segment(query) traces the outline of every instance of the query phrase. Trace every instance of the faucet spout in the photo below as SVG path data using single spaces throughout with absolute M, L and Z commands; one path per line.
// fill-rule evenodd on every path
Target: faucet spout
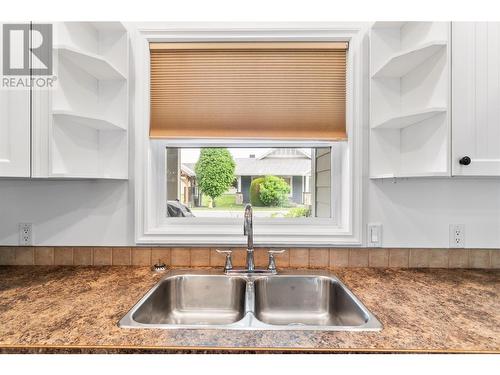
M 247 270 L 251 272 L 255 269 L 254 261 L 253 228 L 253 210 L 251 204 L 247 204 L 245 207 L 244 218 L 244 233 L 247 237 Z

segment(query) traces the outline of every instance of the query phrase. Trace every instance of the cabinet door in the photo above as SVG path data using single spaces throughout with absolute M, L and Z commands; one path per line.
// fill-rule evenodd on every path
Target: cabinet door
M 500 23 L 490 22 L 460 22 L 452 24 L 452 39 L 453 43 L 452 54 L 452 164 L 453 175 L 464 176 L 500 176 Z
M 0 86 L 0 177 L 30 177 L 30 92 L 29 88 L 23 88 L 7 89 Z M 0 23 L 0 51 L 3 51 L 3 25 Z M 0 58 L 0 75 L 4 73 L 3 64 L 10 63 Z M 12 48 L 23 48 L 19 45 L 13 44 Z M 8 76 L 3 76 L 3 78 L 8 78 Z

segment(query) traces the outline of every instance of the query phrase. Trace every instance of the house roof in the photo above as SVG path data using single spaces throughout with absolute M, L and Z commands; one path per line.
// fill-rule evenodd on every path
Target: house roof
M 287 176 L 306 176 L 310 175 L 311 169 L 311 160 L 306 158 L 300 159 L 267 159 L 245 158 L 236 158 L 235 161 L 236 166 L 235 171 L 235 175 L 240 176 L 262 176 L 266 175 Z M 195 163 L 187 163 L 182 165 L 191 170 L 194 170 Z
M 181 166 L 181 172 L 185 173 L 187 176 L 192 177 L 196 175 L 194 171 L 195 164 L 193 163 L 183 163 Z
M 240 176 L 262 176 L 266 175 L 287 176 L 293 176 L 297 175 L 301 176 L 310 175 L 311 169 L 311 160 L 304 158 L 274 158 L 264 159 L 242 158 L 235 159 L 236 166 L 235 175 Z
M 257 159 L 276 158 L 286 158 L 290 159 L 305 158 L 311 159 L 311 155 L 305 149 L 295 148 L 271 148 Z
M 235 171 L 235 176 L 263 176 L 267 175 L 286 176 L 309 176 L 311 173 L 311 158 L 309 154 L 303 150 L 291 148 L 273 148 L 258 158 L 253 157 L 245 158 L 234 158 L 236 166 Z M 196 163 L 183 163 L 181 168 L 187 172 L 187 170 L 194 171 Z

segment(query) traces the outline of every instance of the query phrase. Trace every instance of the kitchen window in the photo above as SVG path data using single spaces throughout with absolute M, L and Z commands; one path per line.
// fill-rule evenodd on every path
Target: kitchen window
M 136 202 L 138 243 L 197 245 L 243 245 L 241 218 L 245 204 L 252 203 L 255 208 L 255 240 L 257 245 L 322 245 L 341 243 L 356 243 L 353 213 L 359 203 L 353 197 L 353 143 L 349 138 L 352 106 L 350 102 L 352 73 L 348 47 L 351 40 L 319 41 L 171 42 L 157 36 L 146 37 L 143 53 L 149 53 L 148 65 L 141 66 L 150 73 L 143 86 L 149 89 L 148 131 L 139 147 L 147 151 L 144 173 L 138 160 L 140 198 Z M 220 154 L 229 159 L 229 169 L 223 169 Z M 212 155 L 214 159 L 212 163 L 202 163 L 202 155 Z M 220 184 L 217 191 L 212 184 Z
M 301 220 L 306 223 L 321 219 L 337 223 L 340 217 L 341 191 L 341 155 L 342 145 L 332 143 L 321 147 L 276 147 L 246 147 L 184 147 L 171 147 L 167 144 L 164 149 L 165 158 L 163 182 L 159 188 L 166 193 L 160 216 L 171 221 L 180 218 L 190 218 L 194 224 L 198 218 L 211 219 L 243 219 L 244 208 L 249 202 L 254 208 L 254 217 L 260 221 L 273 223 L 280 219 Z M 218 160 L 219 155 L 225 155 L 225 163 L 211 164 L 212 160 Z

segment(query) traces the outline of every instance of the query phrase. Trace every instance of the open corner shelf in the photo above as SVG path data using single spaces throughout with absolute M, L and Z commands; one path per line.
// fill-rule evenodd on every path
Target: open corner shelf
M 98 22 L 90 22 L 90 23 L 96 30 L 106 32 L 119 32 L 124 33 L 127 31 L 123 23 L 116 21 L 106 21 L 100 22 L 96 21 Z
M 77 66 L 99 80 L 122 80 L 126 79 L 126 76 L 104 58 L 98 55 L 90 53 L 65 45 L 58 45 L 53 47 L 58 50 L 60 56 L 70 61 Z
M 51 114 L 56 118 L 63 120 L 70 121 L 99 130 L 121 130 L 125 131 L 127 129 L 125 127 L 113 122 L 100 118 L 74 112 L 66 110 L 62 110 L 54 109 Z
M 39 161 L 32 171 L 32 175 L 37 178 L 64 179 L 96 179 L 127 180 L 128 176 L 129 68 L 129 37 L 127 29 L 120 22 L 54 22 L 53 26 L 54 48 L 54 71 L 58 78 L 57 89 L 34 92 L 32 100 L 33 127 L 38 130 L 33 137 L 33 154 L 38 155 Z
M 405 22 L 384 21 L 373 23 L 370 35 L 370 140 L 370 179 L 383 179 L 436 177 L 447 177 L 451 176 L 449 152 L 450 144 L 450 93 L 451 71 L 449 44 L 451 29 L 450 22 L 429 22 L 411 21 Z
M 421 122 L 429 119 L 433 117 L 446 112 L 448 110 L 444 107 L 432 107 L 421 110 L 409 112 L 396 116 L 389 118 L 385 120 L 372 125 L 372 129 L 401 129 Z
M 408 22 L 404 21 L 377 21 L 373 23 L 372 28 L 377 29 L 387 29 L 392 28 L 399 29 L 405 25 Z
M 447 44 L 446 40 L 438 40 L 436 41 L 428 42 L 407 50 L 395 54 L 388 59 L 372 76 L 372 78 L 380 78 L 384 77 L 393 78 L 398 78 L 407 74 L 442 49 L 446 48 Z

